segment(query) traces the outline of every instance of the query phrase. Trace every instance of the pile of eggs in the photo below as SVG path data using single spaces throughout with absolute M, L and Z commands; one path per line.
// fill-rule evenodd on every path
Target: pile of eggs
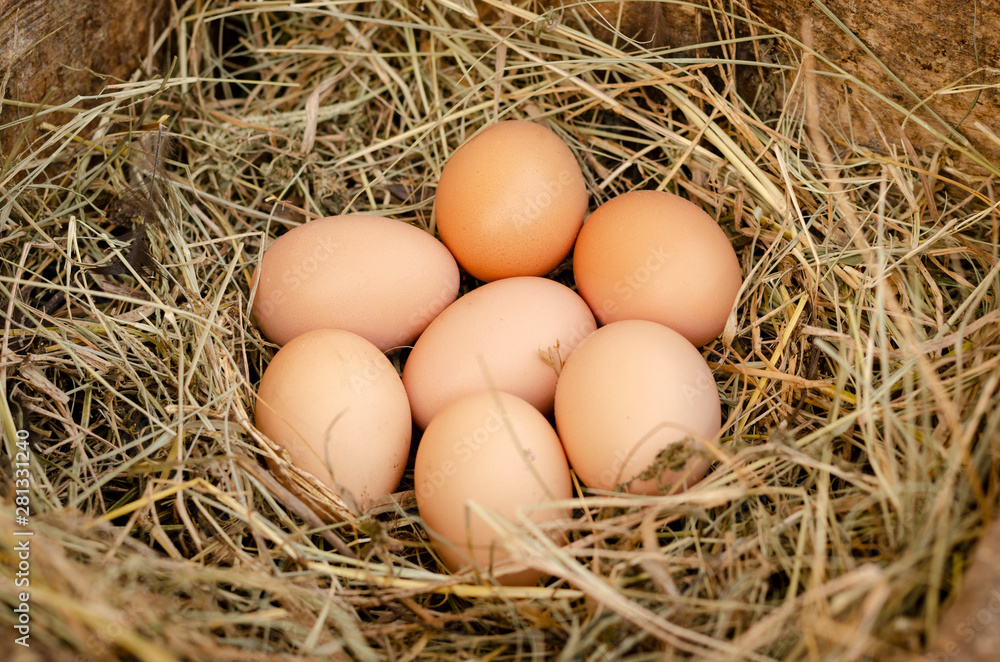
M 676 492 L 703 478 L 709 468 L 711 443 L 721 427 L 721 408 L 714 376 L 697 348 L 719 336 L 732 310 L 741 284 L 740 266 L 730 242 L 716 222 L 695 204 L 665 191 L 633 191 L 610 199 L 588 216 L 588 193 L 581 169 L 569 147 L 548 127 L 528 121 L 506 121 L 483 129 L 449 158 L 441 174 L 433 208 L 440 240 L 416 226 L 379 216 L 348 215 L 312 220 L 287 232 L 266 249 L 253 277 L 253 318 L 264 336 L 281 346 L 260 379 L 255 426 L 286 450 L 294 463 L 363 509 L 397 489 L 406 467 L 414 428 L 422 430 L 414 464 L 416 504 L 439 557 L 452 571 L 473 564 L 509 584 L 535 583 L 541 574 L 519 567 L 504 573 L 503 523 L 530 522 L 559 536 L 557 523 L 571 516 L 572 472 L 589 489 L 653 495 Z M 572 252 L 576 290 L 545 277 Z M 400 375 L 384 352 L 412 345 Z M 459 297 L 460 268 L 484 284 Z

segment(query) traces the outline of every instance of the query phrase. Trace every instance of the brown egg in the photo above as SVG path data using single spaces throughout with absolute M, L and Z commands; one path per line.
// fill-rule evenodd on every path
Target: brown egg
M 537 277 L 514 277 L 488 283 L 464 295 L 442 312 L 428 327 L 416 342 L 406 361 L 403 372 L 403 382 L 409 396 L 414 422 L 423 429 L 446 404 L 464 395 L 492 388 L 517 395 L 545 413 L 551 412 L 559 367 L 581 340 L 595 330 L 596 322 L 585 302 L 569 288 L 553 280 Z
M 587 210 L 588 195 L 583 174 L 572 152 L 557 134 L 543 125 L 526 121 L 504 121 L 482 130 L 453 154 L 445 164 L 438 184 L 434 208 L 438 232 L 461 266 L 474 277 L 486 281 L 515 276 L 542 276 L 554 269 L 570 252 Z
M 255 411 L 255 427 L 288 452 L 294 464 L 341 494 L 349 494 L 362 510 L 378 498 L 392 493 L 399 484 L 408 458 L 412 427 L 407 398 L 397 371 L 388 359 L 372 344 L 359 336 L 343 330 L 319 329 L 298 335 L 276 353 L 262 375 Z
M 602 324 L 628 319 L 643 319 L 658 322 L 676 330 L 698 347 L 710 342 L 721 333 L 732 310 L 742 281 L 739 262 L 731 243 L 719 225 L 698 206 L 676 195 L 654 191 L 633 191 L 616 197 L 601 205 L 587 220 L 577 239 L 574 251 L 573 268 L 578 291 Z
M 454 259 L 444 245 L 427 232 L 403 222 L 377 216 L 346 215 L 312 220 L 283 234 L 266 250 L 253 278 L 257 286 L 252 313 L 261 332 L 272 342 L 283 345 L 301 333 L 318 328 L 342 329 L 358 334 L 383 351 L 411 344 L 434 317 L 458 296 L 459 271 Z
M 569 518 L 572 512 L 567 508 L 545 507 L 545 503 L 572 498 L 572 486 L 568 465 L 557 435 L 547 421 L 534 407 L 513 395 L 494 391 L 482 391 L 456 400 L 436 415 L 421 438 L 416 455 L 414 473 L 418 511 L 431 536 L 432 542 L 441 559 L 450 570 L 456 571 L 473 563 L 481 569 L 491 570 L 501 583 L 511 585 L 535 584 L 542 575 L 534 568 L 506 573 L 501 565 L 508 557 L 499 535 L 469 504 L 473 504 L 515 524 L 522 516 L 539 525 Z M 558 531 L 552 531 L 553 539 L 561 538 Z
M 555 398 L 555 422 L 570 463 L 580 480 L 589 487 L 607 491 L 622 489 L 634 494 L 661 494 L 682 490 L 704 477 L 712 458 L 701 444 L 713 442 L 721 426 L 721 405 L 714 376 L 698 350 L 680 334 L 658 323 L 641 320 L 623 320 L 600 328 L 583 341 L 567 360 L 560 375 Z

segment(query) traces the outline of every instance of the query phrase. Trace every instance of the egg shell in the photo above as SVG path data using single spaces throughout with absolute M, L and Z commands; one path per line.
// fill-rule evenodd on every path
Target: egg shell
M 293 463 L 340 494 L 349 494 L 363 511 L 374 500 L 392 493 L 399 484 L 408 459 L 412 430 L 408 401 L 397 371 L 389 360 L 374 345 L 357 335 L 343 330 L 319 329 L 298 335 L 276 353 L 265 370 L 258 389 L 255 416 L 256 427 L 288 452 Z
M 581 168 L 571 150 L 555 132 L 543 125 L 527 121 L 503 121 L 487 127 L 452 154 L 444 166 L 437 186 L 434 209 L 438 232 L 461 266 L 474 277 L 484 281 L 516 276 L 541 276 L 550 272 L 569 254 L 587 212 L 588 194 Z
M 345 215 L 312 220 L 285 233 L 266 250 L 253 278 L 256 288 L 252 313 L 259 330 L 272 342 L 283 345 L 300 334 L 318 328 L 343 329 L 362 336 L 383 351 L 412 343 L 434 317 L 458 296 L 459 272 L 457 263 L 443 244 L 426 231 L 404 222 L 372 215 Z
M 415 424 L 423 429 L 446 404 L 464 395 L 492 388 L 517 395 L 545 413 L 551 412 L 559 367 L 580 341 L 596 329 L 596 322 L 585 302 L 567 286 L 549 279 L 538 277 L 516 277 L 488 283 L 465 294 L 443 311 L 420 336 L 406 360 L 403 371 L 403 382 L 408 394 Z
M 623 320 L 601 327 L 582 342 L 567 360 L 560 375 L 555 398 L 555 422 L 568 458 L 579 479 L 590 488 L 613 491 L 622 487 L 634 494 L 661 494 L 685 489 L 705 475 L 711 463 L 702 443 L 712 443 L 721 426 L 721 408 L 718 389 L 711 370 L 697 349 L 680 334 L 658 323 L 641 320 Z
M 473 503 L 503 519 L 514 522 L 525 516 L 537 524 L 569 519 L 572 513 L 568 508 L 545 507 L 547 502 L 569 499 L 573 494 L 568 464 L 557 435 L 546 419 L 530 404 L 512 395 L 495 391 L 484 391 L 465 396 L 448 405 L 433 419 L 421 438 L 416 454 L 414 472 L 417 507 L 437 553 L 450 570 L 456 571 L 472 563 L 483 569 L 491 569 L 509 558 L 494 530 L 469 504 Z M 500 583 L 511 585 L 535 584 L 543 574 L 531 568 L 514 572 L 495 571 Z M 553 539 L 560 540 L 560 531 L 552 530 Z
M 696 346 L 704 345 L 720 335 L 734 306 L 742 281 L 739 262 L 731 243 L 719 225 L 697 205 L 674 194 L 656 191 L 633 191 L 608 200 L 591 214 L 577 238 L 573 259 L 573 270 L 578 290 L 602 324 L 627 319 L 643 319 L 658 322 L 677 330 Z

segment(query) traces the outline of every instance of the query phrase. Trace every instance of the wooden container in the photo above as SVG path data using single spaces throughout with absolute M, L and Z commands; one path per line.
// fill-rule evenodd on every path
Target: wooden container
M 164 22 L 166 3 L 162 0 L 0 0 L 0 86 L 3 106 L 0 110 L 0 127 L 18 122 L 0 131 L 0 154 L 7 155 L 18 144 L 39 104 L 53 105 L 66 102 L 79 95 L 95 94 L 108 84 L 128 79 L 140 65 L 156 35 L 152 26 Z
M 999 167 L 1000 157 L 1000 3 L 962 0 L 911 0 L 905 3 L 874 0 L 747 0 L 739 4 L 721 0 L 693 0 L 704 8 L 647 1 L 601 2 L 584 5 L 563 0 L 583 13 L 595 34 L 607 40 L 614 34 L 607 27 L 616 24 L 624 36 L 654 47 L 679 48 L 720 40 L 718 26 L 725 23 L 722 11 L 735 11 L 802 41 L 804 20 L 812 25 L 812 47 L 833 66 L 818 63 L 818 97 L 827 134 L 882 153 L 902 146 L 901 132 L 919 149 L 934 151 L 944 143 L 922 124 L 960 145 L 966 142 Z M 761 76 L 739 76 L 744 97 L 752 99 L 756 90 L 746 86 Z M 737 36 L 751 33 L 746 21 L 735 21 Z M 861 81 L 862 85 L 846 83 L 837 68 Z M 753 50 L 746 45 L 737 52 L 744 57 L 753 57 Z M 781 98 L 769 104 L 774 113 L 781 109 Z M 758 34 L 767 34 L 767 28 L 757 28 Z M 555 6 L 561 0 L 545 0 Z M 772 95 L 782 87 L 774 84 Z

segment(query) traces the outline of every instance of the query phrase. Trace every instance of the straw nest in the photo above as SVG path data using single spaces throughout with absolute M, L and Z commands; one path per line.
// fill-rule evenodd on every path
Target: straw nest
M 939 126 L 940 148 L 924 154 L 906 144 L 872 153 L 814 113 L 815 75 L 847 77 L 843 70 L 739 12 L 714 14 L 722 39 L 697 50 L 666 52 L 594 39 L 576 11 L 499 2 L 200 3 L 179 6 L 155 47 L 162 68 L 110 84 L 101 95 L 35 114 L 46 133 L 26 151 L 4 156 L 0 187 L 0 417 L 3 426 L 0 599 L 18 606 L 15 472 L 18 430 L 28 430 L 30 453 L 30 649 L 4 643 L 24 660 L 315 660 L 512 659 L 887 660 L 919 655 L 932 636 L 983 526 L 995 513 L 998 489 L 1000 247 L 994 174 Z M 658 498 L 580 493 L 567 547 L 555 548 L 526 530 L 509 530 L 505 542 L 514 556 L 553 575 L 544 587 L 502 588 L 475 574 L 444 574 L 429 549 L 408 486 L 365 517 L 353 513 L 294 467 L 252 425 L 255 384 L 273 352 L 248 318 L 250 274 L 266 240 L 314 216 L 369 210 L 431 228 L 434 185 L 449 154 L 482 125 L 508 117 L 544 121 L 579 155 L 595 205 L 636 187 L 674 191 L 701 204 L 731 236 L 746 274 L 737 309 L 723 337 L 703 350 L 717 377 L 726 419 L 710 476 L 685 494 Z M 122 266 L 143 199 L 158 125 L 174 146 L 161 154 L 161 198 L 145 234 L 157 266 L 147 276 L 97 274 L 92 265 Z M 757 98 L 738 94 L 737 73 L 749 70 L 760 86 Z M 4 642 L 15 639 L 15 612 L 0 609 Z

